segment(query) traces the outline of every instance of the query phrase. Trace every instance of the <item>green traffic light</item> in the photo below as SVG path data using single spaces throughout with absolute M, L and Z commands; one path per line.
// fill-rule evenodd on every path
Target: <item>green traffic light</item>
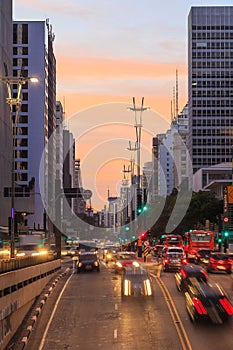
M 224 234 L 225 237 L 228 237 L 229 236 L 229 232 L 227 231 L 225 231 Z

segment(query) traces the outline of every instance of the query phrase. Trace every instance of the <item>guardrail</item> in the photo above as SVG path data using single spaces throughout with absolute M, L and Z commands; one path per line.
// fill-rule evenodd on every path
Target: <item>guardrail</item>
M 29 256 L 24 257 L 9 259 L 0 259 L 0 274 L 19 269 L 43 263 L 54 260 L 58 257 L 57 256 L 53 254 L 45 254 L 47 255 L 43 255 Z

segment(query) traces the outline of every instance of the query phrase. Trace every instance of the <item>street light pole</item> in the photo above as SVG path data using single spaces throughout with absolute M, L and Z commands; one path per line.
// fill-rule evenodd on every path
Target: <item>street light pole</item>
M 142 97 L 141 106 L 137 108 L 135 101 L 135 97 L 133 97 L 133 107 L 128 108 L 134 112 L 135 121 L 134 128 L 135 126 L 136 136 L 136 140 L 137 160 L 137 193 L 138 197 L 142 198 L 142 192 L 141 194 L 142 189 L 141 182 L 141 130 L 143 126 L 142 121 L 142 113 L 147 110 L 151 108 L 147 107 L 144 107 L 144 97 Z M 138 111 L 139 113 L 139 118 L 138 115 Z
M 15 152 L 16 144 L 17 128 L 18 118 L 22 103 L 21 94 L 23 85 L 30 81 L 34 83 L 38 82 L 38 78 L 22 77 L 11 77 L 5 76 L 7 77 L 0 77 L 0 81 L 7 85 L 7 89 L 8 97 L 6 98 L 6 102 L 10 108 L 10 118 L 12 122 L 12 156 L 11 179 L 11 213 L 10 220 L 11 224 L 10 241 L 10 257 L 13 258 L 15 257 Z M 17 85 L 17 94 L 15 98 L 12 89 L 13 91 L 13 85 Z M 15 115 L 13 115 L 14 111 L 13 106 L 15 106 Z

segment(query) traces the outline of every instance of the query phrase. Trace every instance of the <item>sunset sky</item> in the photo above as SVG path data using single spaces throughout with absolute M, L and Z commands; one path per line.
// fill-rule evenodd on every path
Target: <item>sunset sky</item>
M 96 115 L 88 113 L 89 120 L 95 118 L 95 124 L 90 127 L 99 130 L 98 117 L 99 111 L 103 112 L 102 107 L 113 103 L 131 105 L 133 95 L 139 105 L 143 95 L 145 104 L 150 107 L 158 118 L 164 118 L 164 130 L 159 129 L 158 132 L 164 132 L 168 129 L 171 115 L 171 103 L 175 83 L 176 69 L 178 70 L 179 84 L 179 112 L 187 102 L 187 19 L 191 6 L 213 5 L 232 5 L 232 1 L 172 0 L 97 0 L 13 0 L 13 20 L 44 20 L 48 17 L 55 35 L 54 48 L 57 64 L 57 98 L 65 105 L 66 119 L 82 115 L 87 108 Z M 99 203 L 95 205 L 103 207 L 108 186 L 112 195 L 116 195 L 116 189 L 113 184 L 120 172 L 115 165 L 119 163 L 110 156 L 97 166 L 102 170 L 94 170 L 97 183 L 87 184 L 91 189 L 98 187 Z M 81 137 L 77 144 L 78 155 L 81 159 L 81 164 L 89 155 L 85 152 L 90 152 L 104 142 L 103 135 L 115 139 L 114 129 L 105 127 L 101 131 L 101 142 L 98 135 L 94 135 L 93 130 L 88 135 L 85 130 L 86 138 Z M 109 126 L 116 122 L 119 117 L 111 115 Z M 111 174 L 110 178 L 101 184 L 100 178 L 104 178 L 104 174 Z M 133 113 L 126 122 L 132 125 L 133 133 Z M 126 140 L 134 138 L 126 134 L 122 136 Z M 83 180 L 86 186 L 86 173 L 83 172 Z M 98 202 L 97 198 L 93 196 L 93 202 Z M 124 168 L 125 158 L 120 167 Z M 144 161 L 151 160 L 147 157 Z M 153 130 L 152 134 L 158 130 Z M 110 165 L 108 169 L 106 163 Z

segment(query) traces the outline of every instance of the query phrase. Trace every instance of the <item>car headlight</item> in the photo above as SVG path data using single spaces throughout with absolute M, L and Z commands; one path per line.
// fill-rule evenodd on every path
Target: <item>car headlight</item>
M 124 295 L 127 296 L 131 295 L 131 282 L 127 279 L 125 279 L 124 282 Z
M 151 283 L 149 279 L 147 279 L 144 281 L 145 293 L 146 295 L 151 296 L 152 294 L 152 292 Z
M 99 265 L 98 261 L 95 261 L 94 264 L 94 266 L 98 266 Z
M 83 266 L 82 265 L 82 262 L 80 262 L 76 265 L 79 267 Z
M 106 258 L 107 257 L 109 259 L 113 258 L 112 257 L 112 255 L 111 254 L 107 254 Z
M 133 261 L 133 263 L 132 263 L 135 267 L 139 267 L 140 266 L 138 262 L 137 261 Z
M 123 267 L 121 263 L 119 262 L 117 262 L 116 265 L 120 268 L 122 268 Z

